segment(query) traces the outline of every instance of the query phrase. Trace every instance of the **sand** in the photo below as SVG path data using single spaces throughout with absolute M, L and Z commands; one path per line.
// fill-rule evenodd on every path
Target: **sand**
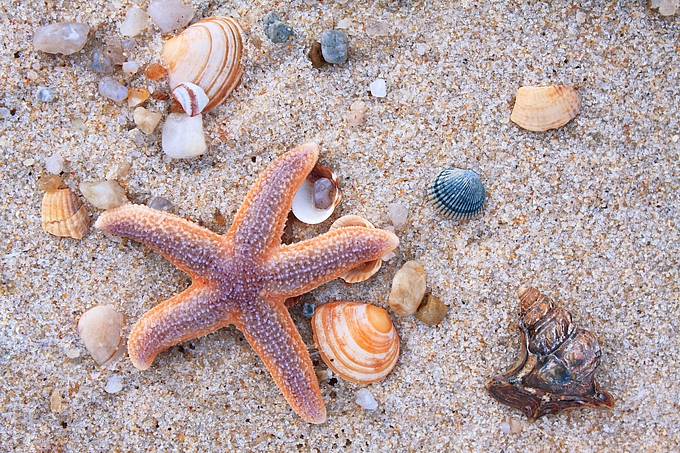
M 0 105 L 12 113 L 0 121 L 0 157 L 4 183 L 0 187 L 0 444 L 5 451 L 371 451 L 586 452 L 680 451 L 680 339 L 678 264 L 680 70 L 679 17 L 662 17 L 645 2 L 587 2 L 361 1 L 336 2 L 192 1 L 197 18 L 231 14 L 243 24 L 246 53 L 243 83 L 225 104 L 204 117 L 209 153 L 194 161 L 171 161 L 162 156 L 159 127 L 148 137 L 134 127 L 131 108 L 103 98 L 96 90 L 102 75 L 89 70 L 91 52 L 113 36 L 133 1 L 0 1 Z M 306 140 L 321 143 L 321 160 L 339 175 L 343 199 L 331 220 L 312 227 L 291 219 L 287 239 L 294 242 L 325 232 L 333 219 L 345 214 L 361 214 L 379 227 L 390 227 L 387 204 L 400 202 L 410 210 L 406 225 L 396 230 L 401 242 L 397 254 L 370 280 L 350 286 L 336 280 L 302 297 L 302 303 L 357 299 L 386 307 L 392 276 L 407 260 L 416 259 L 426 268 L 429 290 L 451 307 L 441 326 L 391 314 L 401 338 L 402 353 L 394 372 L 384 380 L 368 387 L 380 405 L 370 412 L 353 402 L 358 385 L 334 378 L 320 383 L 329 421 L 319 426 L 307 424 L 291 410 L 259 359 L 236 329 L 229 328 L 169 349 L 146 371 L 137 371 L 126 357 L 103 369 L 95 364 L 77 335 L 76 322 L 93 305 L 109 303 L 126 316 L 125 336 L 141 314 L 190 285 L 189 277 L 141 244 L 117 241 L 92 228 L 82 240 L 52 237 L 40 228 L 42 196 L 36 182 L 45 174 L 45 159 L 58 151 L 65 160 L 64 183 L 76 190 L 80 182 L 115 177 L 119 164 L 130 164 L 129 173 L 117 178 L 132 202 L 145 203 L 155 195 L 172 201 L 175 213 L 223 234 L 250 185 L 275 157 Z M 484 390 L 486 379 L 509 368 L 519 356 L 517 287 L 533 284 L 572 313 L 577 324 L 595 333 L 603 353 L 596 381 L 617 399 L 613 411 L 574 411 L 528 423 L 519 411 L 497 403 Z M 584 99 L 580 115 L 561 129 L 540 133 L 525 131 L 508 121 L 520 85 L 574 85 Z M 426 187 L 447 165 L 479 171 L 489 195 L 481 216 L 465 222 L 444 219 L 426 200 Z M 43 54 L 31 48 L 32 33 L 40 25 L 72 19 L 92 26 L 86 49 L 68 57 Z M 312 42 L 339 22 L 348 26 L 351 52 L 347 64 L 314 69 L 305 54 Z M 130 56 L 143 66 L 158 61 L 165 37 L 153 27 L 140 35 Z M 275 8 L 295 32 L 285 45 L 269 42 L 259 20 Z M 309 322 L 299 305 L 289 310 L 307 345 L 314 347 Z M 367 103 L 365 124 L 349 128 L 346 119 L 355 100 Z M 114 75 L 130 87 L 168 86 L 117 70 Z M 378 78 L 386 79 L 386 98 L 371 97 L 368 85 Z M 39 85 L 53 88 L 58 98 L 49 104 L 34 98 Z M 388 23 L 387 36 L 368 37 L 370 20 Z M 104 390 L 112 376 L 120 376 L 123 389 L 111 395 Z M 168 102 L 150 100 L 145 107 L 168 115 Z M 315 356 L 316 369 L 326 368 Z

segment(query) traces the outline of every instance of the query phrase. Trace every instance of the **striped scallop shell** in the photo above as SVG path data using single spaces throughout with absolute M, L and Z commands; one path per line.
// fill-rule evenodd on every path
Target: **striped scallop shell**
M 199 86 L 209 98 L 209 102 L 203 111 L 208 111 L 224 102 L 227 97 L 240 82 L 242 73 L 241 60 L 243 49 L 240 24 L 234 19 L 229 17 L 210 17 L 197 22 L 166 42 L 163 48 L 162 55 L 163 64 L 168 72 L 169 83 L 172 90 L 181 84 L 188 82 Z
M 368 279 L 380 269 L 383 260 L 379 258 L 378 259 L 366 262 L 348 271 L 340 277 L 347 283 L 355 283 L 364 281 Z M 375 228 L 373 224 L 362 217 L 355 215 L 348 215 L 339 218 L 330 227 L 329 231 L 340 228 L 352 226 L 357 226 L 369 228 Z
M 381 380 L 389 374 L 396 364 L 399 354 L 399 338 L 386 310 L 371 304 L 356 302 L 335 302 L 322 305 L 316 309 L 312 318 L 312 327 L 316 344 L 324 361 L 336 374 L 349 381 L 361 384 L 367 384 Z
M 537 87 L 525 86 L 518 90 L 514 107 L 510 119 L 522 128 L 532 131 L 545 131 L 563 126 L 580 113 L 581 103 L 581 96 L 574 88 L 567 86 L 557 86 Z
M 81 202 L 77 194 L 69 188 L 46 191 L 42 201 L 42 228 L 47 232 L 53 235 L 61 237 L 71 237 L 75 239 L 81 239 L 85 234 L 89 228 L 90 222 L 87 209 Z
M 439 211 L 457 220 L 468 219 L 478 214 L 483 209 L 486 198 L 486 194 L 485 189 L 477 173 L 471 170 L 464 170 L 452 167 L 443 170 L 429 187 L 429 196 Z

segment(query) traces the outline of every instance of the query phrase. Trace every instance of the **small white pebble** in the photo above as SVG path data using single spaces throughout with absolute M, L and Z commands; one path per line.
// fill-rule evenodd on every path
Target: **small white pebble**
M 105 387 L 105 391 L 110 394 L 118 393 L 123 387 L 122 383 L 122 379 L 120 375 L 114 374 L 109 379 Z
M 575 18 L 577 23 L 582 24 L 586 21 L 586 14 L 583 12 L 582 11 L 578 11 Z
M 51 174 L 59 174 L 63 171 L 64 165 L 64 160 L 60 155 L 59 151 L 55 151 L 51 156 L 45 159 L 45 166 L 47 171 Z
M 79 357 L 80 357 L 81 351 L 77 348 L 71 348 L 66 351 L 66 354 L 69 359 L 75 359 Z
M 374 410 L 379 406 L 373 395 L 368 389 L 364 388 L 359 390 L 355 394 L 355 402 L 364 409 L 369 410 Z
M 500 429 L 503 434 L 509 434 L 510 432 L 510 425 L 506 422 L 502 422 L 500 425 Z
M 416 46 L 415 50 L 418 55 L 421 56 L 425 55 L 430 49 L 429 45 L 425 43 L 417 43 Z
M 162 132 L 162 148 L 166 155 L 174 159 L 192 158 L 204 154 L 206 151 L 207 147 L 203 130 L 202 115 L 191 117 L 185 114 L 173 113 L 166 118 Z
M 366 32 L 369 38 L 373 38 L 383 36 L 387 36 L 389 33 L 389 27 L 388 23 L 381 21 L 369 20 L 366 28 Z
M 370 91 L 373 96 L 381 98 L 386 96 L 386 83 L 384 79 L 378 78 L 372 82 L 369 86 Z
M 138 71 L 139 67 L 139 63 L 133 60 L 134 61 L 127 61 L 122 64 L 122 69 L 126 74 L 131 75 L 135 74 Z
M 388 211 L 390 219 L 395 228 L 398 229 L 404 226 L 406 223 L 409 211 L 407 207 L 400 203 L 389 203 L 388 206 Z
M 24 160 L 23 163 L 24 166 L 31 166 L 35 164 L 35 159 L 31 158 L 28 158 Z
M 8 118 L 11 114 L 10 110 L 5 107 L 1 107 L 0 110 L 0 119 L 4 119 Z
M 190 22 L 196 12 L 193 7 L 186 5 L 180 0 L 160 0 L 151 2 L 147 10 L 147 12 L 152 21 L 165 33 L 184 27 Z
M 109 209 L 121 206 L 128 201 L 123 188 L 115 181 L 95 181 L 93 182 L 81 182 L 79 188 L 83 195 L 91 204 L 100 209 Z
M 678 135 L 673 135 L 671 139 L 673 143 L 679 142 L 678 141 L 680 138 L 680 136 Z
M 348 29 L 351 27 L 352 23 L 350 19 L 349 18 L 345 18 L 338 21 L 336 27 L 338 29 Z

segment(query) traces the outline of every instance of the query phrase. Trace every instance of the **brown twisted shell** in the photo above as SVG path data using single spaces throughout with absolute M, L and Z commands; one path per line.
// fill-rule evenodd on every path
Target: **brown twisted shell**
M 493 397 L 502 403 L 522 410 L 531 422 L 546 414 L 555 414 L 572 408 L 614 408 L 614 399 L 610 394 L 600 389 L 594 379 L 595 372 L 600 363 L 601 352 L 598 342 L 592 333 L 574 325 L 570 314 L 534 288 L 519 288 L 521 318 L 520 325 L 522 352 L 518 363 L 506 373 L 495 377 L 487 382 L 486 388 Z

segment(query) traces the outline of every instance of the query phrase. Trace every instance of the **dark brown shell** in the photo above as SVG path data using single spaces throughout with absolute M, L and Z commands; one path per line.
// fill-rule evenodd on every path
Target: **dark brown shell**
M 502 403 L 522 410 L 531 422 L 546 414 L 556 414 L 568 409 L 585 407 L 594 408 L 614 408 L 614 398 L 600 389 L 594 379 L 595 372 L 600 363 L 601 351 L 596 338 L 588 331 L 574 325 L 570 313 L 558 306 L 550 299 L 534 288 L 521 288 L 519 292 L 521 316 L 520 327 L 522 338 L 522 353 L 519 361 L 511 370 L 488 381 L 486 385 L 488 391 L 493 397 Z

